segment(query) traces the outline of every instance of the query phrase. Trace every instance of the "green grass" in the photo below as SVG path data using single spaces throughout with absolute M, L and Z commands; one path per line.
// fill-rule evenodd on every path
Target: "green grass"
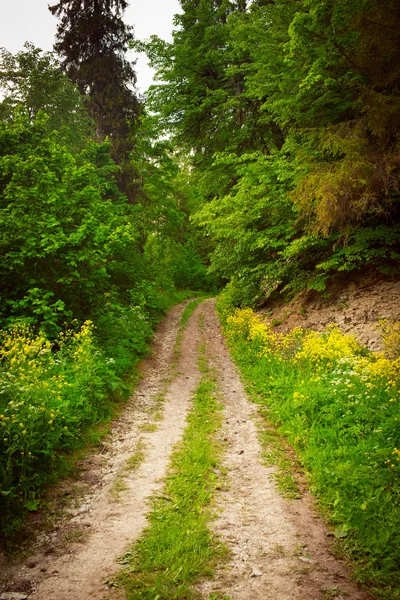
M 178 332 L 174 349 L 173 368 L 173 372 L 176 373 L 177 365 L 180 355 L 182 342 L 185 328 L 191 316 L 194 312 L 198 305 L 202 303 L 208 296 L 203 295 L 194 299 L 188 303 L 183 312 L 181 316 L 180 321 Z
M 361 349 L 358 356 L 371 364 L 371 375 L 360 374 L 356 355 L 337 361 L 313 362 L 306 359 L 298 360 L 294 358 L 302 349 L 301 336 L 293 355 L 287 350 L 261 351 L 259 331 L 256 345 L 243 327 L 243 335 L 232 326 L 226 330 L 233 357 L 241 370 L 252 399 L 258 403 L 264 423 L 261 428 L 261 440 L 270 453 L 269 459 L 288 469 L 288 476 L 278 483 L 287 491 L 296 495 L 295 480 L 290 474 L 302 467 L 306 473 L 309 484 L 326 518 L 331 525 L 336 550 L 353 563 L 355 577 L 377 597 L 387 600 L 400 600 L 400 548 L 398 541 L 400 534 L 400 461 L 395 449 L 400 447 L 399 387 L 394 375 L 374 376 L 375 358 Z M 293 448 L 298 459 L 293 461 Z
M 180 323 L 180 330 L 184 329 L 189 319 L 199 304 L 203 302 L 206 298 L 207 296 L 203 296 L 205 295 L 199 297 L 192 300 L 185 308 L 181 316 Z
M 212 575 L 214 565 L 227 551 L 214 537 L 209 528 L 209 523 L 213 516 L 212 503 L 214 490 L 222 484 L 219 470 L 222 448 L 215 436 L 222 422 L 222 408 L 216 397 L 216 384 L 214 376 L 208 369 L 202 351 L 200 364 L 204 374 L 194 396 L 192 409 L 188 417 L 188 422 L 182 441 L 174 451 L 164 491 L 154 498 L 149 527 L 145 531 L 142 537 L 121 562 L 127 567 L 121 578 L 121 583 L 125 586 L 128 600 L 142 599 L 153 600 L 188 600 L 200 597 L 193 586 L 200 578 Z
M 263 451 L 262 456 L 264 463 L 268 466 L 275 466 L 277 469 L 273 476 L 277 484 L 278 488 L 284 496 L 291 499 L 298 498 L 302 495 L 299 484 L 297 480 L 297 474 L 301 469 L 301 465 L 299 461 L 292 451 L 284 437 L 280 435 L 270 418 L 269 411 L 260 406 L 259 413 L 261 420 L 258 424 L 258 435 Z M 262 400 L 254 391 L 251 386 L 247 386 L 246 390 L 251 399 L 256 403 L 261 404 Z

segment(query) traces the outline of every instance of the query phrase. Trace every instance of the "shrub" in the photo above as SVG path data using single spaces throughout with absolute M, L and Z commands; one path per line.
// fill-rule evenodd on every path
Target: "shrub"
M 72 450 L 82 444 L 84 431 L 88 424 L 101 421 L 110 411 L 110 403 L 107 399 L 111 386 L 116 389 L 118 380 L 115 376 L 112 359 L 107 359 L 97 346 L 93 331 L 93 324 L 89 320 L 78 330 L 61 333 L 56 343 L 59 348 L 58 352 L 54 351 L 55 347 L 43 333 L 36 334 L 25 324 L 16 324 L 10 330 L 2 332 L 0 393 L 0 526 L 12 526 L 12 521 L 7 523 L 10 512 L 15 513 L 19 507 L 37 509 L 40 490 L 52 478 L 61 458 L 60 453 Z

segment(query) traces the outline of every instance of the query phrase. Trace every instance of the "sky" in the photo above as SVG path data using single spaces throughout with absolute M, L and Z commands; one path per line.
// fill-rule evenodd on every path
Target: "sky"
M 57 23 L 57 18 L 52 16 L 47 8 L 48 4 L 56 4 L 57 0 L 5 0 L 0 0 L 0 47 L 4 47 L 14 54 L 23 48 L 24 43 L 28 41 L 45 50 L 52 50 Z M 124 15 L 124 23 L 134 26 L 135 35 L 136 39 L 146 39 L 154 34 L 166 40 L 170 40 L 173 27 L 173 17 L 180 9 L 179 0 L 131 0 L 129 6 Z M 143 94 L 152 82 L 153 72 L 148 66 L 146 57 L 142 55 L 138 56 L 132 53 L 128 56 L 132 60 L 137 59 L 136 70 L 138 79 L 137 88 Z

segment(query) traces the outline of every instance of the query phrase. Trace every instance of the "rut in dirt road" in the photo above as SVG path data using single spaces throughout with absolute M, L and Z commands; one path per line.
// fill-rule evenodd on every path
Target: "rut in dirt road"
M 105 581 L 114 575 L 119 568 L 117 560 L 141 534 L 146 524 L 146 515 L 149 511 L 148 498 L 161 487 L 172 449 L 182 435 L 191 397 L 199 379 L 197 364 L 198 327 L 196 318 L 192 318 L 187 325 L 182 340 L 182 350 L 177 366 L 178 374 L 171 378 L 171 371 L 180 318 L 186 304 L 173 308 L 158 329 L 153 346 L 153 357 L 145 362 L 140 383 L 124 412 L 115 424 L 105 452 L 90 457 L 87 462 L 88 469 L 82 477 L 97 482 L 89 494 L 81 498 L 78 507 L 71 511 L 72 517 L 68 523 L 61 523 L 53 535 L 45 537 L 28 562 L 14 573 L 5 589 L 14 591 L 31 586 L 32 591 L 28 597 L 37 600 L 75 600 L 102 599 L 109 594 Z M 161 419 L 155 432 L 143 433 L 139 426 L 149 420 L 149 409 L 156 408 L 160 394 L 164 396 Z M 135 449 L 139 438 L 144 443 L 144 461 L 133 474 L 124 468 Z M 71 533 L 84 531 L 83 543 L 65 544 L 65 537 L 71 538 Z M 123 486 L 117 503 L 113 497 L 113 491 L 120 475 L 123 474 Z M 94 477 L 93 465 L 100 468 Z
M 189 320 L 183 335 L 177 373 L 170 377 L 182 306 L 173 309 L 159 329 L 155 340 L 153 358 L 146 361 L 142 379 L 128 407 L 114 427 L 106 451 L 97 458 L 103 464 L 99 483 L 92 493 L 84 497 L 69 522 L 90 532 L 80 545 L 76 543 L 66 547 L 61 542 L 63 527 L 52 540 L 52 554 L 46 553 L 46 544 L 36 550 L 33 570 L 23 566 L 14 575 L 14 580 L 29 577 L 33 585 L 29 600 L 99 600 L 124 598 L 124 590 L 111 590 L 104 582 L 120 570 L 116 560 L 140 537 L 147 523 L 146 516 L 150 512 L 149 497 L 160 492 L 173 448 L 181 438 L 193 394 L 200 378 L 197 364 L 199 343 L 205 342 L 209 366 L 216 369 L 220 400 L 224 406 L 224 426 L 218 436 L 224 441 L 225 451 L 223 467 L 226 472 L 226 483 L 215 499 L 216 518 L 210 523 L 214 533 L 232 552 L 225 563 L 219 565 L 214 579 L 202 581 L 196 589 L 206 599 L 211 594 L 236 600 L 326 600 L 330 598 L 354 600 L 367 600 L 370 596 L 359 591 L 351 581 L 345 566 L 330 554 L 324 526 L 314 510 L 312 500 L 307 493 L 299 500 L 286 500 L 277 492 L 273 477 L 273 469 L 264 465 L 257 433 L 257 407 L 248 400 L 236 368 L 229 355 L 216 314 L 214 300 L 207 300 L 199 305 Z M 156 430 L 144 433 L 140 426 L 149 416 L 145 406 L 164 393 L 163 416 Z M 125 473 L 124 466 L 142 437 L 144 444 L 144 460 L 135 473 Z M 122 472 L 124 485 L 118 503 L 109 498 L 114 483 Z
M 214 532 L 231 551 L 231 558 L 226 566 L 221 566 L 214 580 L 204 582 L 198 587 L 206 598 L 211 593 L 226 595 L 233 600 L 323 600 L 330 598 L 353 600 L 367 600 L 371 596 L 358 590 L 349 578 L 349 574 L 343 563 L 334 558 L 329 550 L 325 527 L 313 508 L 310 496 L 306 495 L 301 499 L 287 501 L 278 493 L 273 477 L 274 469 L 263 465 L 261 449 L 257 434 L 257 411 L 255 405 L 248 400 L 236 368 L 231 359 L 222 334 L 213 301 L 209 300 L 202 305 L 204 315 L 205 333 L 210 362 L 217 370 L 225 420 L 222 435 L 226 443 L 224 466 L 227 472 L 226 488 L 217 497 L 217 518 L 213 525 Z

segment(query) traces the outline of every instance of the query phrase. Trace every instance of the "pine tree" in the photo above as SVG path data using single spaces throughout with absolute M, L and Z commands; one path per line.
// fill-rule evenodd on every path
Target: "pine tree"
M 131 199 L 134 193 L 132 181 L 133 175 L 129 166 L 129 155 L 134 147 L 134 134 L 141 110 L 141 105 L 134 91 L 136 76 L 132 63 L 127 60 L 125 55 L 129 44 L 133 39 L 132 27 L 125 24 L 121 18 L 128 5 L 127 0 L 61 0 L 57 4 L 48 7 L 51 13 L 60 19 L 57 31 L 55 49 L 61 57 L 63 66 L 67 74 L 87 99 L 89 113 L 95 122 L 99 142 L 109 137 L 112 147 L 113 159 L 121 166 L 120 175 L 120 187 Z

